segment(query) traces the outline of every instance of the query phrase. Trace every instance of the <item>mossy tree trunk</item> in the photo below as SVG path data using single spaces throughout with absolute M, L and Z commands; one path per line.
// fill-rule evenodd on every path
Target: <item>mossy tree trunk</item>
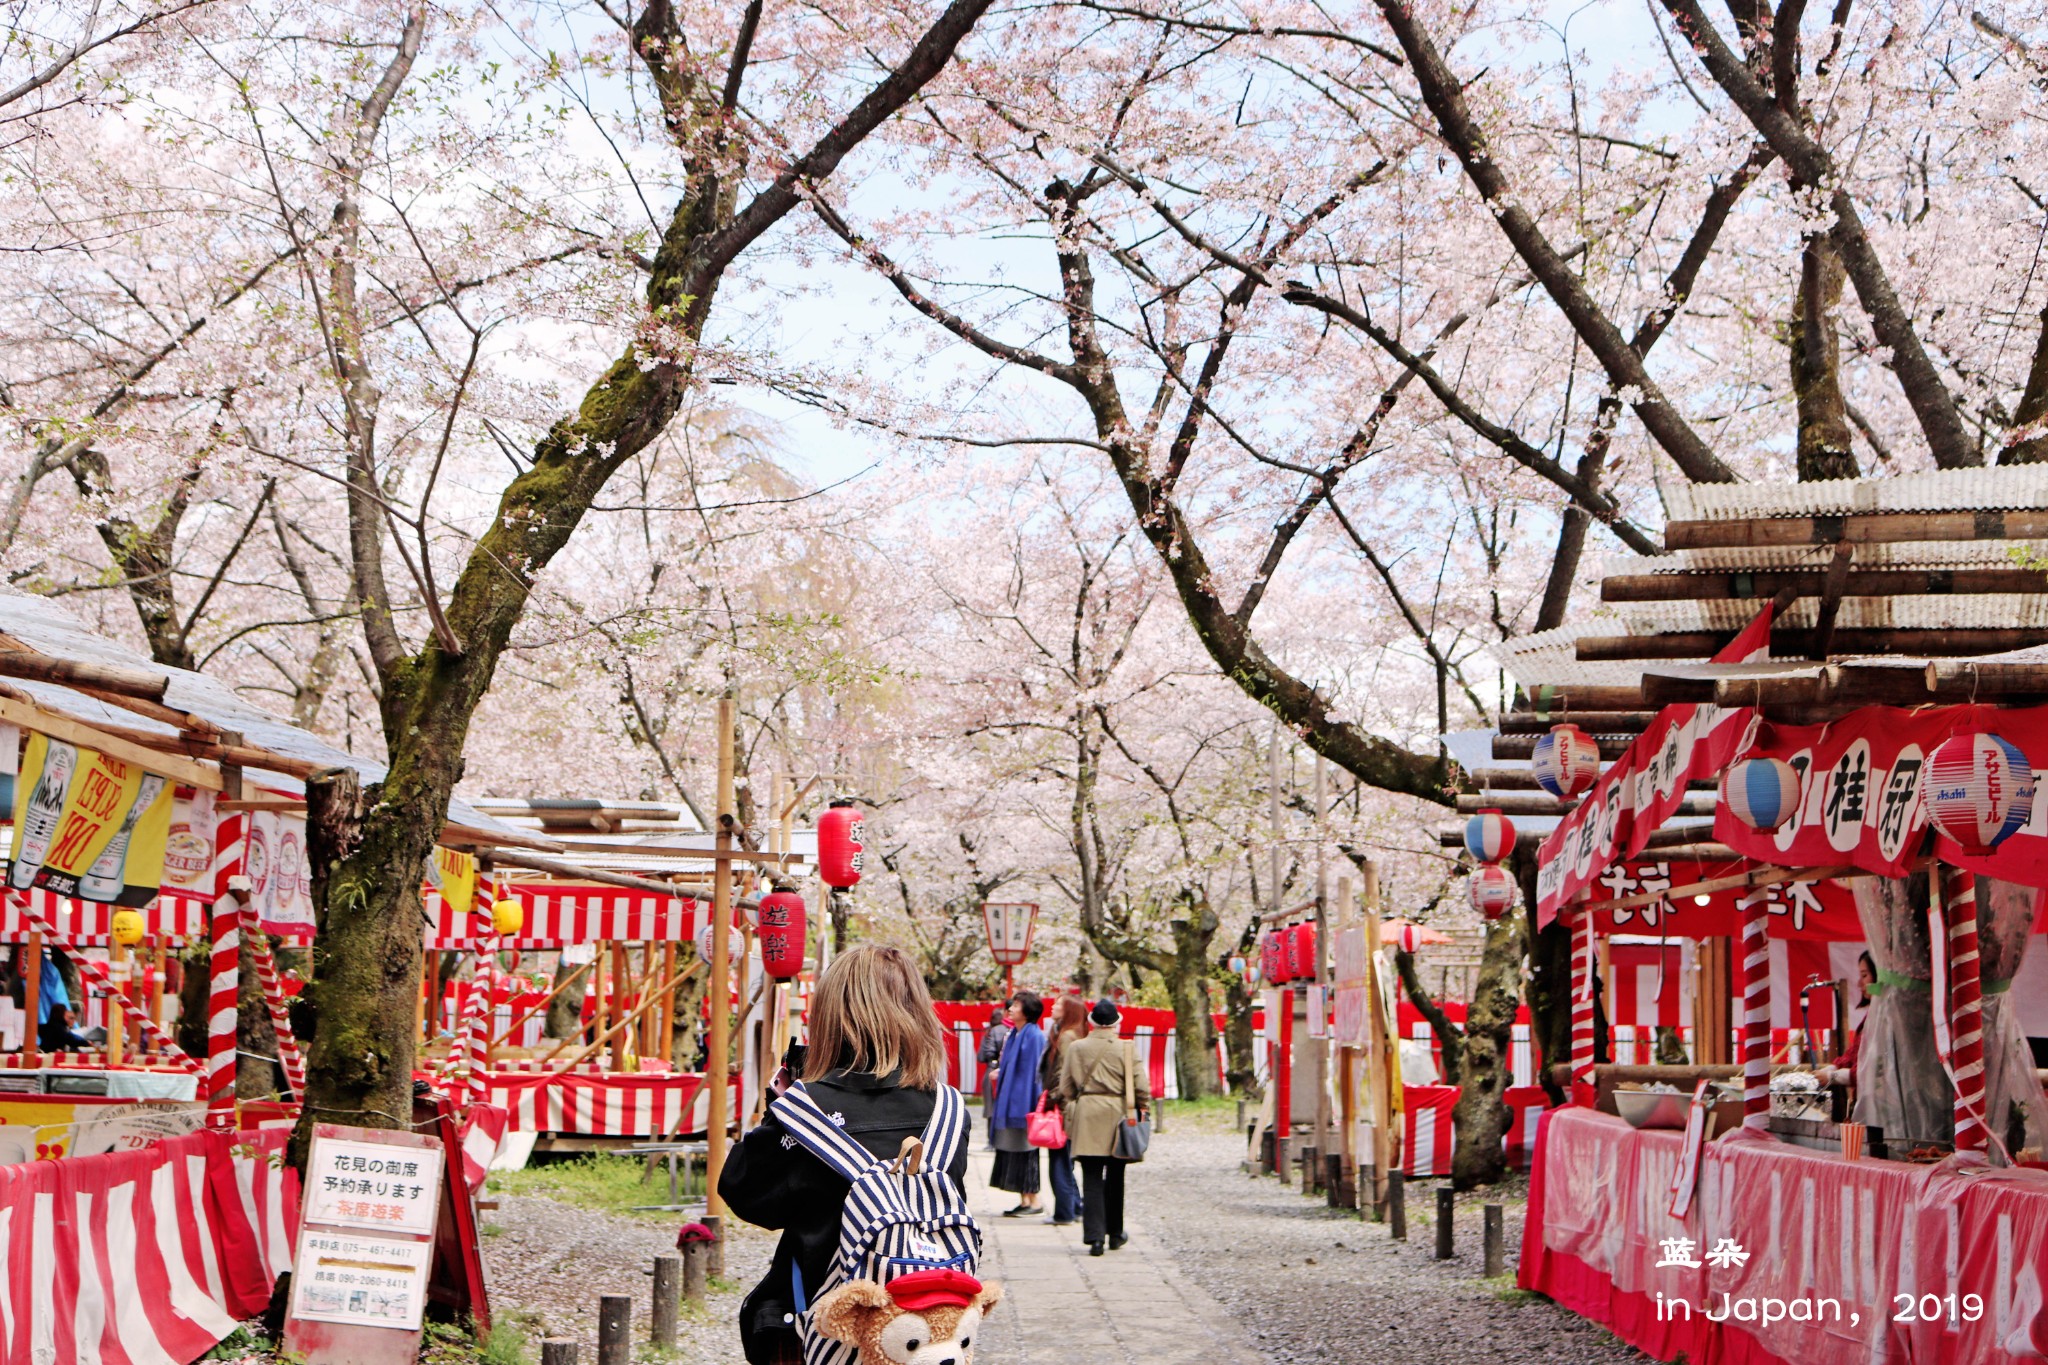
M 537 579 L 568 540 L 614 471 L 660 436 L 695 384 L 694 355 L 726 269 L 943 69 L 991 0 L 953 0 L 892 70 L 806 152 L 797 155 L 743 206 L 738 200 L 744 157 L 729 135 L 749 53 L 752 24 L 744 25 L 726 72 L 705 71 L 692 59 L 668 0 L 649 0 L 632 33 L 683 161 L 684 190 L 653 255 L 645 297 L 644 328 L 588 390 L 575 413 L 558 421 L 534 447 L 531 465 L 505 486 L 496 510 L 435 616 L 435 628 L 416 652 L 378 661 L 389 770 L 371 790 L 351 847 L 329 849 L 314 889 L 323 945 L 314 994 L 320 1025 L 309 1057 L 308 1094 L 295 1142 L 302 1144 L 316 1121 L 399 1128 L 409 1124 L 414 1053 L 413 1009 L 421 972 L 421 883 L 462 766 L 469 727 Z M 350 519 L 382 525 L 382 510 L 352 486 Z M 364 619 L 392 620 L 389 602 L 364 602 Z
M 1452 1161 L 1452 1186 L 1462 1191 L 1501 1180 L 1506 1171 L 1503 1141 L 1511 1115 L 1504 1102 L 1504 1092 L 1512 1083 L 1510 1056 L 1513 1020 L 1520 1002 L 1520 969 L 1524 940 L 1521 917 L 1512 914 L 1490 923 L 1473 997 L 1469 1004 L 1462 1051 L 1461 1092 L 1453 1113 L 1457 1136 Z

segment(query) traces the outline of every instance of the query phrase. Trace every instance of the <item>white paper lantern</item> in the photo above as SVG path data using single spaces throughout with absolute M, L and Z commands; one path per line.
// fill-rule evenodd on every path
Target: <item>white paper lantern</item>
M 2034 777 L 2026 755 L 2001 736 L 1987 732 L 1954 736 L 1937 747 L 1928 760 L 1926 797 L 1929 815 L 1944 833 L 1970 854 L 1987 854 L 2027 823 L 2032 808 Z
M 1485 810 L 1474 815 L 1467 822 L 1464 836 L 1466 849 L 1481 863 L 1491 864 L 1500 862 L 1513 850 L 1516 836 L 1514 823 L 1497 810 Z
M 1499 919 L 1512 906 L 1515 896 L 1515 880 L 1507 870 L 1495 864 L 1487 864 L 1477 868 L 1470 879 L 1469 894 L 1472 906 L 1490 921 Z
M 1592 785 L 1599 775 L 1599 756 L 1597 744 L 1576 725 L 1558 725 L 1537 740 L 1532 753 L 1533 777 L 1544 790 L 1559 798 L 1575 796 Z
M 1790 763 L 1771 757 L 1752 757 L 1735 763 L 1724 773 L 1720 786 L 1720 800 L 1741 823 L 1753 830 L 1777 830 L 1796 814 L 1800 793 L 1800 774 Z

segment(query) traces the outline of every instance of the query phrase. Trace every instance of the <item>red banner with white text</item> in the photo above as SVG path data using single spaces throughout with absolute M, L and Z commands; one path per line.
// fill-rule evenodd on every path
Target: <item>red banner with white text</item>
M 1594 912 L 1599 934 L 1654 935 L 1696 939 L 1740 935 L 1740 900 L 1750 893 L 1742 887 L 1703 893 L 1690 893 L 1648 904 Z M 1770 936 L 1774 938 L 1831 941 L 1861 941 L 1864 936 L 1849 887 L 1831 880 L 1783 884 L 1763 889 Z M 1669 891 L 1673 887 L 1694 886 L 1743 871 L 1748 864 L 1742 860 L 1714 863 L 1644 859 L 1613 863 L 1594 880 L 1595 903 Z
M 1545 840 L 1538 854 L 1538 925 L 1549 924 L 1563 904 L 1573 900 L 1618 859 L 1631 858 L 1643 851 L 1651 834 L 1678 810 L 1690 782 L 1717 775 L 1733 758 L 1754 712 L 1703 705 L 1677 705 L 1664 708 L 1646 729 L 1594 784 L 1584 799 Z M 1721 663 L 1747 662 L 1767 655 L 1773 610 L 1769 606 L 1713 659 Z
M 2038 774 L 2048 762 L 2048 707 L 2016 709 L 1968 705 L 1915 710 L 1875 707 L 1860 710 L 1832 724 L 1815 726 L 1757 725 L 1747 754 L 1782 758 L 1801 775 L 1797 815 L 1777 831 L 1750 830 L 1724 806 L 1715 817 L 1716 838 L 1756 861 L 1794 867 L 1849 865 L 1878 875 L 1903 876 L 1917 856 L 1932 851 L 1944 862 L 2022 885 L 2048 888 L 2048 802 L 2037 795 L 2028 822 L 1988 855 L 1969 855 L 1938 831 L 1930 849 L 1924 836 L 1930 822 L 1925 800 L 1925 771 L 1930 753 L 1953 734 L 1997 733 L 2025 753 Z

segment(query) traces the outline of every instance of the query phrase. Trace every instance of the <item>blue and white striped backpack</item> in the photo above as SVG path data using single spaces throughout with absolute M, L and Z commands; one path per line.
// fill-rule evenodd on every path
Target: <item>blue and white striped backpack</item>
M 866 1279 L 885 1284 L 899 1276 L 921 1270 L 951 1268 L 973 1275 L 977 1270 L 982 1236 L 960 1189 L 946 1172 L 955 1151 L 967 1140 L 966 1108 L 957 1089 L 940 1084 L 933 1114 L 922 1136 L 922 1158 L 914 1174 L 902 1158 L 877 1158 L 834 1123 L 799 1082 L 770 1106 L 789 1136 L 850 1182 L 837 1253 L 822 1285 L 806 1286 L 795 1266 L 794 1303 L 807 1365 L 853 1365 L 858 1348 L 811 1332 L 812 1305 L 827 1292 L 848 1281 Z

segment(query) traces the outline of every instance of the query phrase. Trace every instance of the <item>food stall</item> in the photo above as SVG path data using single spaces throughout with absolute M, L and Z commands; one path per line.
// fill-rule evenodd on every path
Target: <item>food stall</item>
M 1539 838 L 1537 926 L 1562 925 L 1572 941 L 1570 1101 L 1541 1121 L 1519 1279 L 1663 1360 L 2006 1362 L 2048 1352 L 2048 1169 L 2041 1165 L 2045 1104 L 2024 1019 L 2037 973 L 2026 970 L 2048 880 L 2048 803 L 2034 801 L 2034 772 L 2048 748 L 2048 576 L 2033 568 L 2048 532 L 2048 489 L 2025 470 L 1996 469 L 1788 486 L 1693 487 L 1674 496 L 1666 557 L 1602 583 L 1625 633 L 1555 632 L 1520 644 L 1507 661 L 1524 701 L 1494 749 L 1509 757 L 1521 742 L 1558 797 L 1558 824 Z M 1640 999 L 1643 969 L 1615 940 L 1688 943 L 1691 1029 L 1683 1065 L 1639 1070 L 1595 1063 L 1595 1008 L 1616 1001 L 1617 957 Z M 1870 953 L 1875 977 L 1860 1025 L 1843 1008 L 1865 992 L 1844 977 L 1848 953 Z M 1828 1064 L 1853 1040 L 1853 1068 Z

